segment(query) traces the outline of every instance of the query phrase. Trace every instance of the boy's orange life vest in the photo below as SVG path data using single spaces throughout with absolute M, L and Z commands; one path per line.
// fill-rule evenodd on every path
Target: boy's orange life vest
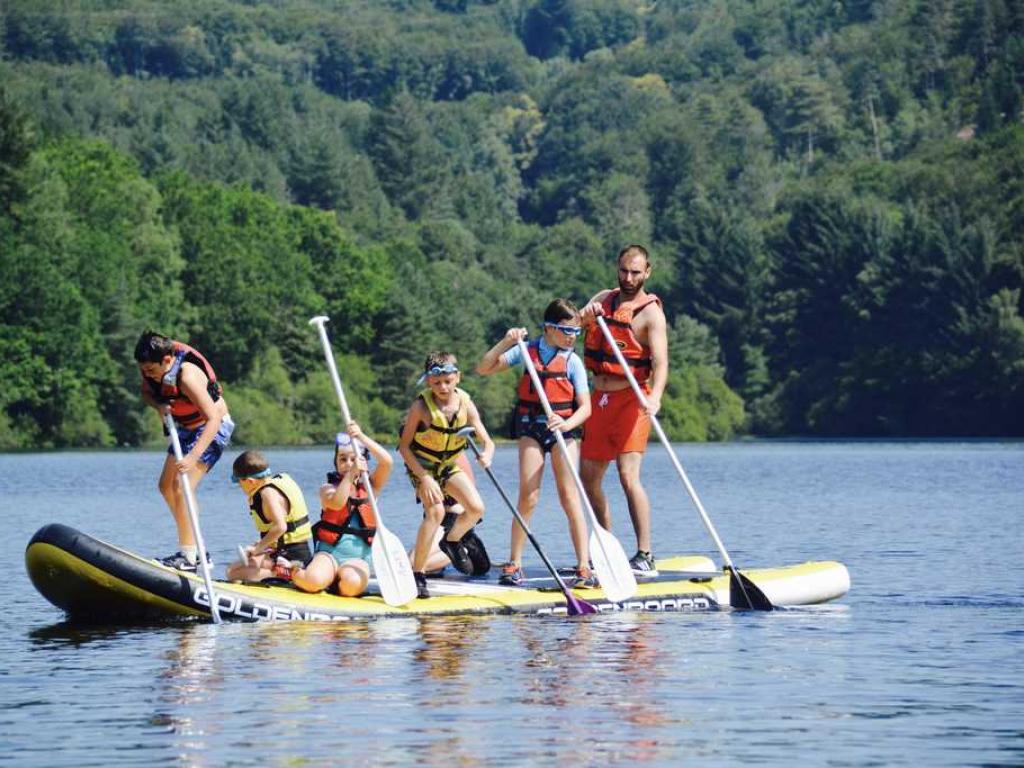
M 558 351 L 546 366 L 542 363 L 539 347 L 539 338 L 527 343 L 527 351 L 534 365 L 552 410 L 556 414 L 564 418 L 569 418 L 575 410 L 575 389 L 568 375 L 568 364 L 569 354 Z M 543 413 L 543 408 L 528 372 L 524 371 L 518 387 L 517 414 L 537 415 Z
M 180 390 L 179 385 L 182 364 L 188 362 L 198 366 L 205 372 L 208 378 L 207 389 L 214 403 L 220 399 L 222 391 L 214 370 L 204 356 L 191 346 L 174 340 L 174 359 L 171 367 L 159 383 L 143 376 L 143 385 L 148 387 L 150 393 L 158 403 L 170 404 L 172 416 L 177 424 L 188 429 L 193 429 L 205 423 L 206 419 L 196 405 L 191 402 Z
M 610 333 L 628 364 L 632 369 L 638 383 L 645 383 L 651 376 L 651 359 L 650 348 L 639 341 L 633 332 L 631 324 L 633 317 L 648 305 L 655 303 L 661 304 L 660 298 L 653 294 L 648 294 L 646 302 L 635 306 L 616 306 L 620 291 L 616 289 L 608 294 L 602 302 L 604 317 Z M 625 373 L 608 344 L 601 330 L 595 323 L 587 329 L 584 348 L 584 361 L 587 369 L 597 374 L 625 377 Z
M 335 509 L 322 509 L 320 521 L 314 526 L 314 534 L 316 539 L 332 546 L 338 542 L 343 534 L 350 534 L 360 537 L 368 544 L 372 543 L 376 531 L 377 521 L 366 489 L 361 482 L 356 482 L 345 505 Z M 363 527 L 355 527 L 348 525 L 354 514 Z M 335 482 L 336 473 L 329 473 L 328 482 Z

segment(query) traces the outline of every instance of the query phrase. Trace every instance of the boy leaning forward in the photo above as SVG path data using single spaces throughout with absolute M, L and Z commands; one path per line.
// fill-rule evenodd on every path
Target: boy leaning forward
M 428 597 L 425 567 L 437 529 L 444 517 L 444 497 L 449 495 L 462 505 L 464 510 L 438 545 L 459 571 L 469 574 L 473 572 L 473 564 L 461 540 L 482 518 L 484 505 L 472 479 L 458 468 L 456 459 L 466 448 L 468 440 L 457 433 L 466 426 L 472 427 L 484 448 L 478 462 L 485 468 L 490 465 L 495 447 L 469 395 L 458 387 L 461 377 L 456 357 L 448 352 L 434 352 L 427 356 L 420 382 L 428 384 L 412 404 L 400 437 L 398 448 L 418 498 L 424 508 L 424 517 L 417 534 L 412 566 L 420 597 Z

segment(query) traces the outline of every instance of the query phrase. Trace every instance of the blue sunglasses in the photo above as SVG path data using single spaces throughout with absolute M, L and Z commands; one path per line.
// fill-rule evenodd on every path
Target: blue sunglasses
M 569 326 L 551 322 L 545 322 L 544 325 L 547 328 L 552 328 L 570 336 L 576 337 L 582 333 L 582 328 L 577 326 Z

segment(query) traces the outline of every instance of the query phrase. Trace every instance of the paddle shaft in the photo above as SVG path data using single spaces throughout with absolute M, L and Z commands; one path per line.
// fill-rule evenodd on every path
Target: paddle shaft
M 311 319 L 310 324 L 316 326 L 323 349 L 328 370 L 339 402 L 346 428 L 351 420 L 351 416 L 325 326 L 329 319 L 323 315 Z M 377 527 L 383 530 L 384 524 L 378 506 L 376 496 L 374 492 L 368 470 L 364 469 L 361 473 L 361 479 L 366 491 L 377 522 Z M 384 558 L 385 566 L 389 571 L 392 581 L 397 581 L 398 577 L 390 558 Z M 361 444 L 357 440 L 353 440 L 353 448 L 357 457 L 360 455 Z
M 199 569 L 205 585 L 209 599 L 210 609 L 212 619 L 215 624 L 221 623 L 211 574 L 206 556 L 206 549 L 201 530 L 198 517 L 198 507 L 188 475 L 184 473 L 179 473 L 179 480 L 185 499 L 188 519 L 198 551 L 197 558 Z M 164 417 L 174 455 L 177 461 L 182 461 L 183 457 L 181 446 L 173 416 L 168 412 Z
M 561 590 L 569 595 L 568 588 L 549 559 L 516 507 L 509 498 L 489 466 L 484 469 L 505 503 L 513 514 L 515 519 L 526 535 L 543 562 L 558 584 Z M 481 456 L 481 452 L 472 436 L 467 436 L 467 440 L 478 458 Z
M 686 490 L 723 559 L 723 563 L 731 570 L 735 570 L 732 561 L 694 488 L 676 455 L 656 416 L 649 413 L 650 420 Z M 603 317 L 596 316 L 596 321 L 641 405 L 647 410 L 649 404 L 631 369 L 611 334 Z
M 601 527 L 588 497 L 577 469 L 573 461 L 562 433 L 556 429 L 551 429 L 568 465 L 582 502 L 594 526 Z M 531 358 L 525 342 L 519 339 L 518 345 L 524 366 L 536 391 L 546 416 L 549 420 L 554 415 L 542 383 Z M 598 537 L 599 544 L 604 551 L 604 542 Z

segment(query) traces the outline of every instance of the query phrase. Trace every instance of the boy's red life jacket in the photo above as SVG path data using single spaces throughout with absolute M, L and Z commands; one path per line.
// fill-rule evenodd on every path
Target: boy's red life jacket
M 643 303 L 633 306 L 616 306 L 620 291 L 616 289 L 608 294 L 602 302 L 605 321 L 611 334 L 627 363 L 631 368 L 638 383 L 645 383 L 651 377 L 651 355 L 649 346 L 642 344 L 634 334 L 631 323 L 635 315 L 652 303 L 662 304 L 660 298 L 653 294 L 649 294 Z M 625 373 L 608 344 L 596 322 L 587 329 L 584 346 L 584 361 L 587 369 L 596 374 L 619 376 L 625 378 Z
M 568 419 L 575 410 L 575 389 L 568 375 L 568 362 L 570 355 L 558 351 L 546 366 L 542 363 L 539 347 L 540 339 L 534 339 L 527 344 L 527 350 L 542 384 L 553 413 Z M 517 392 L 517 414 L 522 415 L 527 414 L 533 416 L 544 413 L 540 400 L 528 372 L 524 370 Z
M 372 544 L 376 529 L 377 523 L 372 504 L 369 501 L 369 494 L 361 482 L 356 482 L 345 505 L 337 509 L 321 509 L 321 520 L 312 527 L 316 540 L 332 546 L 338 542 L 343 534 L 350 534 L 360 537 L 368 544 Z M 348 525 L 354 514 L 363 527 L 355 527 Z M 328 482 L 334 482 L 337 473 L 329 473 Z
M 159 382 L 143 376 L 143 386 L 147 386 L 150 393 L 158 403 L 170 404 L 172 416 L 177 424 L 188 429 L 193 429 L 205 423 L 206 419 L 196 405 L 191 402 L 180 390 L 179 386 L 182 363 L 188 362 L 200 367 L 208 377 L 207 391 L 214 402 L 220 399 L 222 391 L 214 370 L 204 356 L 191 346 L 174 340 L 174 359 L 171 367 Z

